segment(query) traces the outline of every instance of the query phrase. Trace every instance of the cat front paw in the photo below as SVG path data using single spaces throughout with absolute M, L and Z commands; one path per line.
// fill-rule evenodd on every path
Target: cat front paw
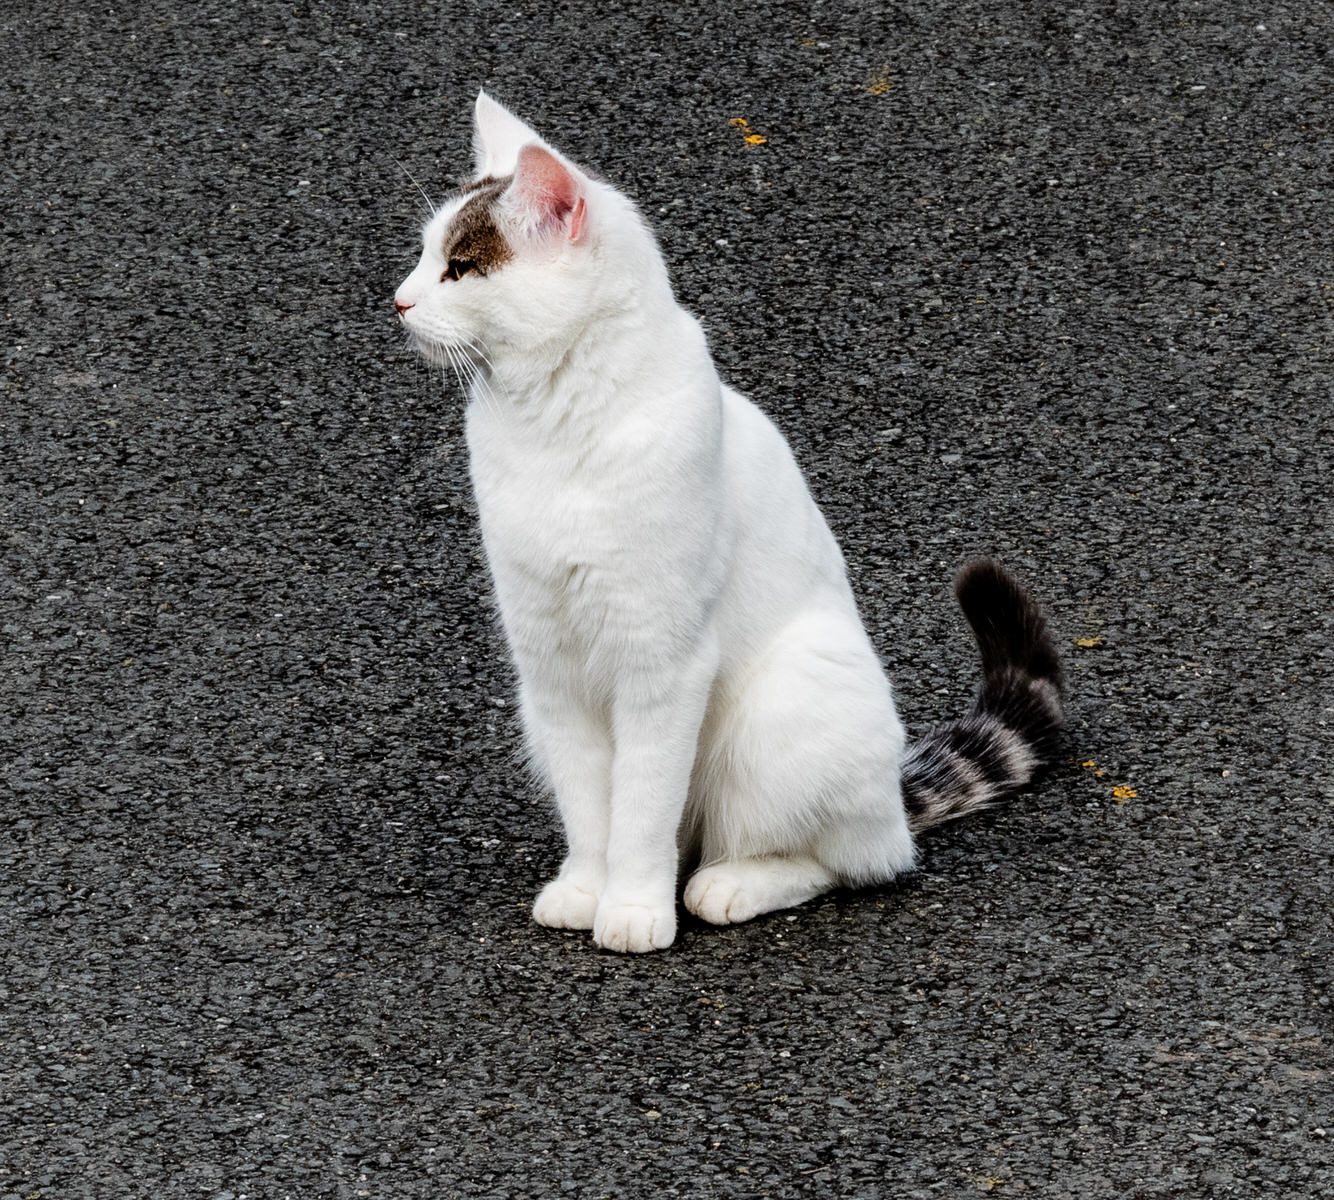
M 674 903 L 667 905 L 624 903 L 604 903 L 598 907 L 592 933 L 596 944 L 603 949 L 623 953 L 643 953 L 666 948 L 672 944 L 676 930 L 676 915 Z
M 533 919 L 541 925 L 553 928 L 577 930 L 589 930 L 594 928 L 594 921 L 599 899 L 598 894 L 569 880 L 558 877 L 547 884 L 538 895 L 533 907 Z

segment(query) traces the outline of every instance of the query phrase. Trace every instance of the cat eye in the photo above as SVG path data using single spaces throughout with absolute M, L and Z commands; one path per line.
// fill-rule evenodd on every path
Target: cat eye
M 449 280 L 456 281 L 476 268 L 476 263 L 470 260 L 452 259 L 448 261 L 446 269 L 442 275 L 441 281 Z

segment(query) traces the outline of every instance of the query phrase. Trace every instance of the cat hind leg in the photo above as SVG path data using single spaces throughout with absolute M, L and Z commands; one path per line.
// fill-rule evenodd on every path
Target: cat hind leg
M 739 682 L 719 694 L 706 722 L 688 816 L 697 830 L 703 867 L 688 881 L 685 907 L 710 923 L 736 923 L 768 911 L 797 905 L 835 887 L 885 882 L 912 866 L 916 855 L 897 784 L 904 737 L 884 674 L 860 626 L 845 612 L 811 611 L 790 624 Z

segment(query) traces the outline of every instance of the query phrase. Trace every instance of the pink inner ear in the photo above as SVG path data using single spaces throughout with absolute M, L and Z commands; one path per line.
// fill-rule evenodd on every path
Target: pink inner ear
M 525 204 L 542 223 L 562 220 L 572 212 L 576 212 L 570 234 L 576 239 L 583 226 L 583 200 L 578 193 L 578 183 L 572 172 L 549 151 L 537 144 L 529 144 L 520 151 L 516 170 L 515 189 Z

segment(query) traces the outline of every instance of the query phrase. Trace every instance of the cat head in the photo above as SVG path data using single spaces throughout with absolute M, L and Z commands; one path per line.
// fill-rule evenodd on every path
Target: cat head
M 579 169 L 548 145 L 536 132 L 483 92 L 478 95 L 474 111 L 475 177 L 433 215 L 424 229 L 421 260 L 396 291 L 395 304 L 401 321 L 426 357 L 443 362 L 460 353 L 475 364 L 546 353 L 560 356 L 596 312 L 620 303 L 646 243 L 656 258 L 651 240 L 629 203 L 614 190 Z

